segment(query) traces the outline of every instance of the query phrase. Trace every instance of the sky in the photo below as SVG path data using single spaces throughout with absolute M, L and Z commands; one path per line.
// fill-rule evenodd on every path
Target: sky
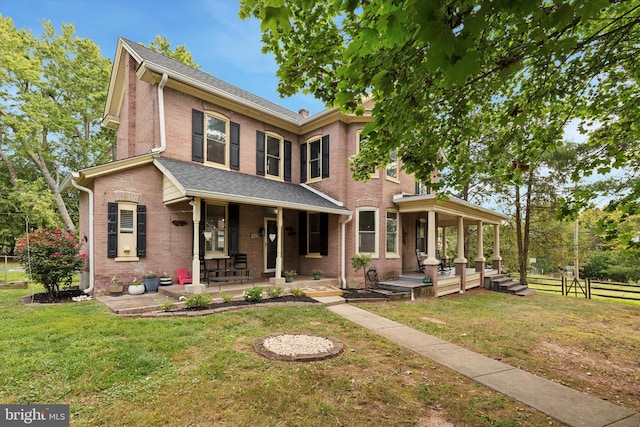
M 308 95 L 301 94 L 287 98 L 281 98 L 277 92 L 277 65 L 273 56 L 261 53 L 262 44 L 259 21 L 255 19 L 241 20 L 238 16 L 240 6 L 238 0 L 0 0 L 0 15 L 12 18 L 15 28 L 30 30 L 39 37 L 42 32 L 42 20 L 51 21 L 58 34 L 63 23 L 73 23 L 77 37 L 91 39 L 100 49 L 101 55 L 113 61 L 118 37 L 122 37 L 149 45 L 157 35 L 166 37 L 172 48 L 182 45 L 191 53 L 195 63 L 201 66 L 201 70 L 227 82 L 296 112 L 303 107 L 315 114 L 325 109 L 323 103 Z

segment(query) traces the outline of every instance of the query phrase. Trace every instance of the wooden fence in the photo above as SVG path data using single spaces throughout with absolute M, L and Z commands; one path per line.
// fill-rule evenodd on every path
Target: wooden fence
M 589 299 L 593 297 L 636 301 L 640 302 L 640 285 L 587 279 L 578 280 L 564 276 L 560 278 L 547 277 L 543 276 L 528 276 L 528 286 L 541 292 L 558 293 L 562 295 L 573 296 L 583 296 Z

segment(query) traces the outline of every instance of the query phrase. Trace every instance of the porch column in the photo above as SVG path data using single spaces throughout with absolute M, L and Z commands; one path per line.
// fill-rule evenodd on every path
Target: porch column
M 447 264 L 449 261 L 447 255 L 447 250 L 446 231 L 446 226 L 442 226 L 442 237 L 441 256 L 442 258 L 447 260 Z
M 492 265 L 493 269 L 499 272 L 502 270 L 501 265 L 502 258 L 500 255 L 500 223 L 494 225 L 494 251 Z
M 427 259 L 423 260 L 425 277 L 429 278 L 433 284 L 434 288 L 434 292 L 437 292 L 438 268 L 439 262 L 435 257 L 437 235 L 436 220 L 436 213 L 430 210 L 427 214 Z
M 192 284 L 188 284 L 184 286 L 186 292 L 188 293 L 199 294 L 204 293 L 205 286 L 200 283 L 200 262 L 199 255 L 200 229 L 199 225 L 200 219 L 200 207 L 201 205 L 200 198 L 196 198 L 189 204 L 192 204 L 193 222 L 193 226 L 194 230 L 193 235 L 193 247 L 192 270 Z
M 457 255 L 454 261 L 455 265 L 455 274 L 461 277 L 462 290 L 463 289 L 466 282 L 466 270 L 467 260 L 464 256 L 464 219 L 462 216 L 458 216 L 457 235 Z
M 483 239 L 483 222 L 479 220 L 477 227 L 477 256 L 475 260 L 475 266 L 476 272 L 483 271 L 486 260 L 484 256 Z
M 279 285 L 286 283 L 282 275 L 282 264 L 283 242 L 284 238 L 283 229 L 283 207 L 277 207 L 277 239 L 276 262 L 276 266 L 275 277 L 270 278 L 270 282 Z

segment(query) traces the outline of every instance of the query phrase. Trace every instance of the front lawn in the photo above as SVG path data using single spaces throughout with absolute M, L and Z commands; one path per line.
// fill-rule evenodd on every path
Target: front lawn
M 555 420 L 400 347 L 333 314 L 321 306 L 256 308 L 205 317 L 160 319 L 122 318 L 111 314 L 96 301 L 39 307 L 23 306 L 17 301 L 21 295 L 42 291 L 32 284 L 30 290 L 5 290 L 0 293 L 0 403 L 70 403 L 73 425 L 102 426 L 186 425 L 325 426 L 369 426 L 472 425 L 476 426 L 559 425 Z M 544 310 L 553 296 L 518 298 L 495 293 L 470 293 L 460 297 L 422 302 L 366 304 L 366 308 L 465 345 L 471 343 L 485 352 L 479 341 L 489 341 L 488 347 L 500 348 L 502 360 L 511 364 L 523 341 L 510 338 L 521 334 L 542 334 L 541 341 L 549 339 L 544 326 L 563 329 L 564 342 L 579 342 L 577 334 L 593 333 L 580 329 L 580 322 L 568 324 L 558 319 L 588 314 L 589 304 L 565 297 L 566 311 Z M 335 337 L 345 345 L 343 354 L 328 360 L 308 363 L 266 360 L 252 351 L 252 344 L 257 338 L 277 332 L 303 333 Z M 524 319 L 511 322 L 512 333 L 486 338 L 483 326 L 517 317 L 530 308 L 537 310 L 529 313 L 529 320 L 536 326 L 530 331 Z M 639 309 L 604 304 L 594 321 L 606 323 L 605 312 L 621 313 L 638 320 Z M 504 312 L 502 320 L 488 317 L 468 318 L 484 312 L 478 307 L 487 306 L 488 312 Z M 625 345 L 639 355 L 638 322 L 634 334 Z M 610 322 L 616 331 L 615 344 L 626 327 Z M 603 336 L 597 345 L 603 350 L 611 348 Z M 639 359 L 628 368 L 637 375 Z M 535 372 L 554 369 L 542 365 Z M 433 323 L 435 318 L 447 324 Z M 468 327 L 462 328 L 465 316 Z

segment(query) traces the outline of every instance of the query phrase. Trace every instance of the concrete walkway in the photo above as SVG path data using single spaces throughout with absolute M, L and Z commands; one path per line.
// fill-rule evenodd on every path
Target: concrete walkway
M 351 305 L 342 303 L 335 297 L 317 298 L 326 305 L 329 310 L 413 351 L 427 357 L 476 381 L 501 393 L 511 397 L 570 426 L 606 427 L 640 427 L 640 414 L 599 399 L 476 353 Z

